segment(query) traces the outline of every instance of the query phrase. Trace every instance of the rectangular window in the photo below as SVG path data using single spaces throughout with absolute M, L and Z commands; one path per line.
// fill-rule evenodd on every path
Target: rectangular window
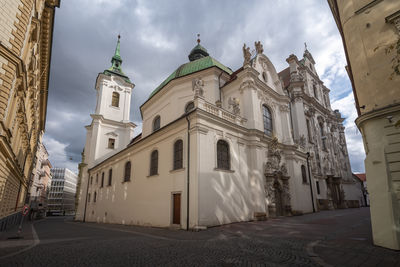
M 316 181 L 317 194 L 319 195 L 320 194 L 320 190 L 319 181 Z
M 109 138 L 108 143 L 108 148 L 113 149 L 114 149 L 115 145 L 115 139 L 111 138 Z
M 101 183 L 101 187 L 105 186 L 104 185 L 104 171 L 102 174 Z
M 110 169 L 109 172 L 108 186 L 111 186 L 112 184 L 112 169 Z

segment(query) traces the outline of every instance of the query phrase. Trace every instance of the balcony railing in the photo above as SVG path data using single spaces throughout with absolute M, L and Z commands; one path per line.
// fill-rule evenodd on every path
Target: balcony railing
M 246 119 L 240 116 L 228 111 L 209 102 L 208 102 L 201 97 L 197 97 L 194 102 L 196 107 L 214 115 L 218 117 L 226 120 L 238 125 L 243 126 L 245 125 Z

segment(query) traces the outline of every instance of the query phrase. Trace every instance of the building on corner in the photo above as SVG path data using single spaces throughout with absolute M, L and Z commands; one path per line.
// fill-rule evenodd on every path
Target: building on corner
M 233 71 L 209 55 L 208 51 L 199 42 L 189 53 L 189 61 L 181 65 L 154 90 L 140 108 L 143 121 L 141 133 L 133 138 L 134 124 L 129 122 L 130 98 L 135 85 L 123 72 L 121 66 L 120 39 L 111 62 L 112 66 L 98 75 L 96 82 L 97 105 L 87 132 L 83 158 L 80 168 L 81 178 L 76 219 L 85 221 L 167 227 L 173 225 L 186 229 L 195 229 L 235 222 L 305 213 L 326 209 L 359 207 L 359 197 L 354 195 L 356 183 L 352 177 L 345 140 L 343 122 L 339 112 L 331 109 L 329 101 L 329 91 L 318 78 L 311 53 L 306 49 L 302 60 L 293 55 L 288 57 L 289 68 L 278 74 L 269 58 L 263 52 L 262 43 L 256 42 L 256 54 L 252 55 L 249 47 L 243 46 L 244 63 L 242 67 Z
M 66 168 L 52 168 L 51 170 L 53 177 L 51 184 L 48 200 L 47 210 L 49 215 L 70 215 L 75 213 L 75 198 L 77 183 L 77 174 Z
M 362 135 L 366 154 L 365 165 L 366 174 L 368 178 L 368 190 L 370 201 L 371 222 L 374 244 L 392 249 L 400 250 L 400 110 L 400 1 L 394 0 L 328 0 L 332 12 L 342 38 L 347 61 L 347 69 L 352 85 L 358 116 L 355 122 Z
M 37 151 L 40 136 L 45 129 L 48 90 L 55 10 L 60 4 L 60 0 L 2 0 L 0 6 L 0 15 L 1 19 L 0 28 L 0 108 L 0 221 L 4 222 L 8 216 L 18 216 L 24 204 L 29 202 L 28 194 L 31 181 L 31 174 L 33 170 L 34 158 Z

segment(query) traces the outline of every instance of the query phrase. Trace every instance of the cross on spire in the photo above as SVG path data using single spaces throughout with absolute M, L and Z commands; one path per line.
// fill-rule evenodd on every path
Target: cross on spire
M 304 44 L 305 50 L 307 50 L 307 45 L 305 41 Z
M 200 34 L 197 34 L 198 40 L 197 38 L 197 42 L 199 45 L 201 40 L 200 39 Z

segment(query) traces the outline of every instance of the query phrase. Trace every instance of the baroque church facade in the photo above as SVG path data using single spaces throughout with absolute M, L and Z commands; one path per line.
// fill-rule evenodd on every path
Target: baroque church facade
M 206 49 L 198 43 L 189 53 L 189 61 L 178 68 L 152 92 L 147 100 L 140 108 L 143 121 L 141 133 L 133 138 L 135 124 L 129 121 L 130 101 L 134 85 L 121 69 L 120 43 L 119 38 L 110 68 L 99 74 L 96 83 L 97 103 L 90 126 L 86 126 L 87 134 L 82 162 L 79 166 L 80 174 L 76 219 L 84 221 L 168 227 L 173 225 L 185 229 L 198 229 L 239 221 L 260 220 L 270 217 L 296 215 L 326 209 L 358 207 L 361 193 L 352 177 L 344 133 L 343 120 L 338 110 L 331 110 L 328 90 L 318 76 L 314 67 L 315 62 L 310 52 L 306 49 L 301 61 L 294 55 L 288 56 L 289 67 L 278 74 L 259 41 L 255 43 L 256 53 L 252 55 L 249 47 L 243 46 L 244 64 L 235 72 L 210 56 Z

